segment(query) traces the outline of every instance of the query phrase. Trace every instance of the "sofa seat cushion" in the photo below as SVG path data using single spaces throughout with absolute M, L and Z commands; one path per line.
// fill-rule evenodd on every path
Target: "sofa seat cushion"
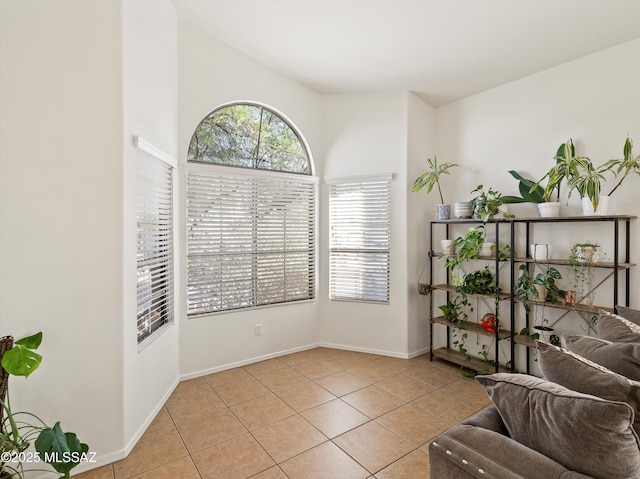
M 624 402 L 630 405 L 634 410 L 635 415 L 634 428 L 640 435 L 640 382 L 629 379 L 575 353 L 547 343 L 537 342 L 539 366 L 544 379 L 561 385 L 574 391 L 599 397 L 607 400 Z M 631 344 L 621 344 L 627 346 Z
M 615 342 L 640 343 L 640 326 L 621 316 L 603 311 L 602 310 L 597 323 L 598 336 L 599 338 Z
M 475 377 L 486 390 L 499 412 L 512 439 L 550 458 L 571 470 L 600 479 L 628 479 L 640 477 L 640 440 L 633 428 L 634 410 L 625 402 L 609 401 L 598 397 L 577 392 L 543 379 L 521 374 L 498 373 L 492 375 Z
M 640 382 L 640 343 L 617 343 L 589 336 L 573 335 L 565 336 L 565 341 L 567 349 L 583 357 L 607 368 L 621 375 Z

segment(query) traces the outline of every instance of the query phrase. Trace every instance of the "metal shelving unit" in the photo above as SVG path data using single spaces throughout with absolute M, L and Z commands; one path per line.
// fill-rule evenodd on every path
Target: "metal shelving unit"
M 464 328 L 467 333 L 492 337 L 495 339 L 495 358 L 494 371 L 516 371 L 515 356 L 515 349 L 517 345 L 528 348 L 534 348 L 535 344 L 530 337 L 520 335 L 515 329 L 516 308 L 522 301 L 516 298 L 513 291 L 517 264 L 532 264 L 535 260 L 528 255 L 523 257 L 515 256 L 516 240 L 520 239 L 528 246 L 531 242 L 536 224 L 589 223 L 600 222 L 610 224 L 612 228 L 614 250 L 613 261 L 594 263 L 592 267 L 612 270 L 603 282 L 613 278 L 613 291 L 610 305 L 592 306 L 579 304 L 571 305 L 541 301 L 527 301 L 535 307 L 543 306 L 566 310 L 568 312 L 597 313 L 601 310 L 613 311 L 615 306 L 619 304 L 621 288 L 624 288 L 624 305 L 629 306 L 630 286 L 630 269 L 636 265 L 630 263 L 631 221 L 637 216 L 621 215 L 607 216 L 579 216 L 548 218 L 517 218 L 492 220 L 485 225 L 485 229 L 495 228 L 496 246 L 500 243 L 500 231 L 507 227 L 510 244 L 510 258 L 500 261 L 497 246 L 494 257 L 482 257 L 478 259 L 495 261 L 496 281 L 498 288 L 504 281 L 504 274 L 500 273 L 500 263 L 509 262 L 508 275 L 509 292 L 500 294 L 497 299 L 498 303 L 508 302 L 509 318 L 503 322 L 500 313 L 496 311 L 500 327 L 493 333 L 488 332 L 478 324 L 470 321 L 466 322 Z M 452 225 L 471 224 L 483 224 L 477 219 L 430 220 L 429 231 L 429 284 L 421 284 L 419 289 L 424 294 L 429 294 L 430 326 L 430 360 L 436 357 L 478 371 L 487 371 L 487 363 L 480 359 L 464 355 L 451 348 L 451 330 L 458 325 L 444 317 L 434 315 L 435 304 L 433 291 L 445 291 L 447 300 L 456 292 L 456 288 L 450 282 L 450 272 L 446 271 L 446 284 L 434 284 L 434 258 L 441 255 L 434 251 L 434 228 L 442 224 L 445 228 L 445 238 L 450 238 Z M 510 368 L 506 368 L 498 364 L 500 341 L 508 341 L 510 345 Z M 433 349 L 434 326 L 447 327 L 446 347 Z M 566 266 L 571 264 L 568 260 L 560 259 L 546 260 L 544 264 Z M 530 354 L 526 354 L 526 372 L 530 373 Z M 526 328 L 530 327 L 530 314 L 525 312 Z M 509 324 L 508 328 L 502 327 L 502 323 Z M 621 248 L 621 237 L 624 243 Z

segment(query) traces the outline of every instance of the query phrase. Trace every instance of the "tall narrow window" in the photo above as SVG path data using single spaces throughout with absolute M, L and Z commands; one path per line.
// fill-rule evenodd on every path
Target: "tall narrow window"
M 136 162 L 137 178 L 136 189 L 137 247 L 137 337 L 139 345 L 164 326 L 172 323 L 174 319 L 173 220 L 173 174 L 175 163 L 168 157 L 140 138 L 136 137 L 135 142 L 138 147 Z
M 190 316 L 315 299 L 315 244 L 317 180 L 311 176 L 311 167 L 306 150 L 298 135 L 289 124 L 273 112 L 259 105 L 240 104 L 223 107 L 207 116 L 196 129 L 189 146 L 187 181 L 187 307 Z
M 330 300 L 359 301 L 385 303 L 389 303 L 390 196 L 390 179 L 360 180 L 331 181 L 330 190 Z

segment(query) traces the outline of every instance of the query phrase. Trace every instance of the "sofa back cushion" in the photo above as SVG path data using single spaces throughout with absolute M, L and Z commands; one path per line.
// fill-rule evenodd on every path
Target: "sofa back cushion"
M 574 391 L 599 397 L 606 400 L 626 402 L 634 409 L 635 416 L 634 427 L 636 433 L 640 434 L 640 382 L 631 380 L 577 354 L 559 347 L 546 343 L 538 342 L 538 363 L 544 379 L 561 385 Z
M 615 342 L 640 343 L 640 326 L 618 315 L 603 311 L 602 310 L 597 322 L 598 336 L 599 338 Z
M 538 378 L 522 374 L 499 373 L 491 375 L 475 377 L 483 386 L 494 403 L 513 439 L 551 458 L 569 469 L 600 479 L 628 479 L 640 477 L 640 440 L 632 427 L 634 415 L 633 409 L 627 403 L 608 400 L 570 390 L 560 385 Z
M 565 336 L 565 340 L 567 349 L 583 357 L 607 368 L 621 375 L 640 382 L 640 343 L 617 343 L 589 336 L 573 335 Z
M 640 310 L 638 310 L 627 307 L 618 304 L 615 308 L 616 313 L 620 316 L 632 322 L 637 325 L 640 325 Z

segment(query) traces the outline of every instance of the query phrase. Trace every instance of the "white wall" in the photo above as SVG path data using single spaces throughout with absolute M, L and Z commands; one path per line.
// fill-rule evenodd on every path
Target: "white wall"
M 20 337 L 42 330 L 45 336 L 41 351 L 44 359 L 40 369 L 27 379 L 11 379 L 12 404 L 16 410 L 32 411 L 51 424 L 60 419 L 63 429 L 74 431 L 104 460 L 123 445 L 122 251 L 123 166 L 122 153 L 121 11 L 119 2 L 79 2 L 57 1 L 38 2 L 4 1 L 0 5 L 0 107 L 0 265 L 0 332 Z
M 327 95 L 323 100 L 324 141 L 326 152 L 323 174 L 324 178 L 337 178 L 362 175 L 385 174 L 392 173 L 391 200 L 390 304 L 386 305 L 351 302 L 328 301 L 329 272 L 328 267 L 328 189 L 328 185 L 322 184 L 322 204 L 324 208 L 321 216 L 320 237 L 321 281 L 320 296 L 322 303 L 322 313 L 320 339 L 323 344 L 393 355 L 407 355 L 407 319 L 408 309 L 406 289 L 407 267 L 407 197 L 406 193 L 407 173 L 407 93 L 389 93 L 352 95 Z
M 417 282 L 428 280 L 428 265 L 429 233 L 427 219 L 433 217 L 437 193 L 435 192 L 427 196 L 424 192 L 412 192 L 413 181 L 426 170 L 426 160 L 436 154 L 435 134 L 436 130 L 436 110 L 413 93 L 408 93 L 407 157 L 407 174 L 405 188 L 407 199 L 407 227 L 406 231 L 407 253 L 405 260 L 407 264 L 407 273 L 405 283 L 408 305 L 408 354 L 413 355 L 427 350 L 429 345 L 428 298 L 417 294 Z M 443 178 L 443 189 L 449 186 L 449 178 Z
M 640 154 L 640 39 L 627 43 L 438 108 L 437 113 L 437 158 L 462 165 L 453 174 L 457 181 L 450 183 L 449 202 L 471 199 L 470 191 L 479 184 L 496 188 L 504 194 L 518 194 L 518 183 L 506 173 L 513 168 L 525 176 L 537 181 L 553 164 L 553 157 L 559 145 L 572 137 L 578 154 L 588 156 L 598 165 L 612 158 L 621 158 L 623 145 L 627 134 L 636 142 L 636 155 Z M 539 225 L 534 228 L 534 242 L 551 243 L 554 248 L 553 258 L 567 258 L 571 247 L 575 242 L 591 240 L 602 244 L 611 261 L 613 253 L 613 225 L 609 223 Z M 620 214 L 638 215 L 640 211 L 640 177 L 634 175 L 611 197 L 611 210 Z M 585 324 L 577 315 L 571 315 L 556 325 L 557 332 L 586 331 Z M 631 269 L 631 284 L 630 305 L 640 309 L 640 267 Z M 632 226 L 631 262 L 640 264 L 640 220 L 636 219 Z M 511 212 L 519 216 L 538 216 L 534 205 L 511 205 Z M 596 297 L 595 304 L 611 306 L 611 280 Z M 581 214 L 577 194 L 573 194 L 567 207 L 563 204 L 562 215 Z M 572 273 L 565 271 L 561 286 L 571 290 Z M 553 321 L 559 315 L 558 311 L 546 307 L 545 316 Z M 614 183 L 611 179 L 603 189 L 608 192 Z M 520 256 L 527 245 L 520 243 Z
M 301 132 L 308 142 L 318 173 L 323 170 L 321 135 L 321 104 L 319 95 L 278 74 L 186 23 L 180 22 L 178 30 L 179 88 L 179 160 L 184 165 L 190 139 L 197 125 L 208 113 L 223 104 L 234 101 L 251 101 L 265 104 L 284 114 Z M 180 339 L 180 370 L 183 377 L 195 376 L 289 351 L 313 346 L 318 343 L 319 302 L 315 301 L 270 307 L 252 311 L 224 313 L 195 319 L 186 319 L 185 312 L 181 310 Z M 257 338 L 254 334 L 254 326 L 257 322 L 263 324 L 263 334 Z M 181 278 L 182 296 L 186 290 L 184 273 Z M 180 211 L 186 210 L 183 204 Z
M 136 297 L 136 205 L 135 200 L 136 178 L 136 149 L 132 143 L 132 135 L 138 135 L 173 158 L 178 156 L 177 135 L 177 18 L 172 3 L 168 0 L 122 2 L 123 122 L 122 134 L 123 152 L 123 188 L 124 192 L 123 219 L 123 283 L 124 299 L 122 319 L 124 366 L 123 370 L 124 392 L 124 430 L 125 452 L 129 452 L 179 381 L 178 320 L 142 350 L 138 352 L 136 325 L 137 304 Z M 181 236 L 176 234 L 176 250 L 183 245 Z M 184 303 L 177 293 L 176 306 L 179 311 Z M 178 261 L 174 266 L 176 271 L 182 271 Z
M 627 133 L 635 142 L 635 155 L 640 154 L 640 58 L 640 39 L 624 44 L 441 107 L 437 111 L 437 154 L 444 160 L 460 163 L 463 167 L 455 174 L 458 182 L 451 184 L 455 202 L 469 199 L 471 190 L 481 183 L 494 187 L 504 194 L 518 194 L 518 184 L 507 172 L 514 168 L 525 176 L 537 180 L 554 164 L 553 156 L 560 144 L 572 137 L 578 154 L 590 157 L 597 166 L 612 158 L 620 158 Z M 611 210 L 620 214 L 638 215 L 640 211 L 640 176 L 628 177 L 623 185 L 611 198 Z M 568 233 L 557 246 L 556 253 L 567 255 L 574 241 L 596 238 L 603 225 L 596 224 L 578 232 L 574 227 L 563 229 L 559 227 L 544 233 L 550 237 L 565 229 Z M 640 264 L 640 220 L 635 220 L 632 227 L 633 243 L 631 253 L 631 261 Z M 636 294 L 629 299 L 636 308 L 640 306 L 640 270 L 636 267 L 632 272 L 632 280 Z M 562 215 L 581 214 L 577 193 L 573 193 L 568 206 L 563 204 Z M 519 216 L 537 215 L 533 205 L 513 205 L 511 210 Z M 610 179 L 602 190 L 608 192 L 615 183 Z

